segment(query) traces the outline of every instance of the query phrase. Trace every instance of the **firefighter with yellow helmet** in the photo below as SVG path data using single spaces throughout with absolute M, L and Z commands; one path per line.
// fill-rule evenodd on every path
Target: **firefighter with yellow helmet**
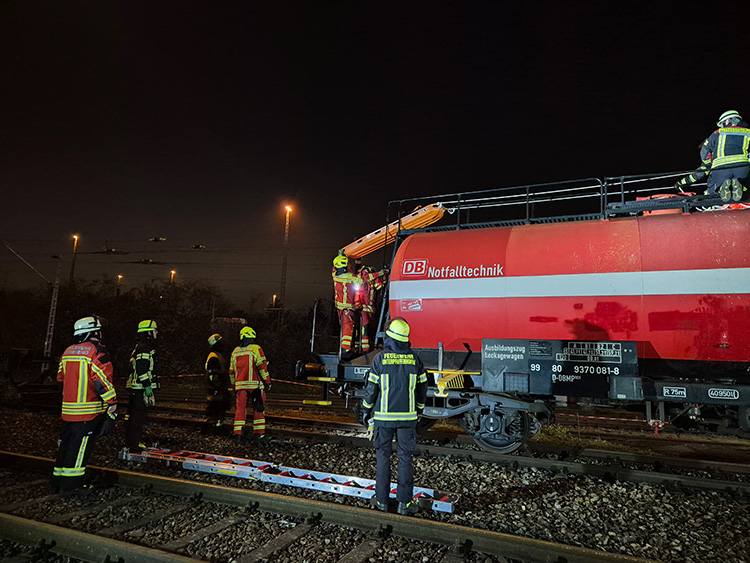
M 230 382 L 228 372 L 228 363 L 226 357 L 226 350 L 222 336 L 216 332 L 207 339 L 210 350 L 205 365 L 206 382 L 207 386 L 206 425 L 203 432 L 215 432 L 219 430 L 230 405 L 231 397 L 229 390 Z
M 125 445 L 130 452 L 139 452 L 146 447 L 143 441 L 143 435 L 149 409 L 155 405 L 154 389 L 159 388 L 155 366 L 155 343 L 157 336 L 157 325 L 155 321 L 150 319 L 139 322 L 137 330 L 137 343 L 130 357 L 131 371 L 127 386 L 130 391 L 128 409 L 125 421 Z
M 413 497 L 413 474 L 412 455 L 416 448 L 416 428 L 418 419 L 425 406 L 427 387 L 427 374 L 421 359 L 412 349 L 409 341 L 410 329 L 408 322 L 404 318 L 398 317 L 391 320 L 386 326 L 384 349 L 375 356 L 368 372 L 364 398 L 362 404 L 364 411 L 364 423 L 374 423 L 373 442 L 376 451 L 377 469 L 375 494 L 371 499 L 372 506 L 386 513 L 389 509 L 391 474 L 390 460 L 393 440 L 397 439 L 398 449 L 397 510 L 399 514 L 408 515 L 418 512 L 418 503 Z
M 345 355 L 351 352 L 352 348 L 354 328 L 356 319 L 357 293 L 362 288 L 362 278 L 349 271 L 349 258 L 342 254 L 334 258 L 332 275 L 334 287 L 335 303 L 341 327 L 341 337 L 340 348 Z
M 242 442 L 248 416 L 252 418 L 252 435 L 260 442 L 266 442 L 266 429 L 265 410 L 266 392 L 270 389 L 271 381 L 264 352 L 256 342 L 256 330 L 246 325 L 240 331 L 240 345 L 232 352 L 229 369 L 230 382 L 234 387 L 236 396 L 235 413 L 233 432 L 237 445 Z M 246 441 L 251 437 L 245 434 Z

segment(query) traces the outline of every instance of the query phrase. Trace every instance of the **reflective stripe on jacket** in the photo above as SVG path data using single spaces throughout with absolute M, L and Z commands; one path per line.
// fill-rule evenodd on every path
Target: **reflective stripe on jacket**
M 362 281 L 360 277 L 347 272 L 338 275 L 334 274 L 333 277 L 335 297 L 335 302 L 337 309 L 350 309 L 355 307 L 356 294 L 358 287 L 362 285 Z
M 750 142 L 750 128 L 734 126 L 721 128 L 712 133 L 701 148 L 701 158 L 705 165 L 710 162 L 711 169 L 726 168 L 738 166 L 746 166 L 750 164 L 749 156 Z
M 130 362 L 132 371 L 126 386 L 128 388 L 136 390 L 146 387 L 158 388 L 157 378 L 155 372 L 155 348 L 153 340 L 143 340 L 137 344 L 131 356 Z
M 418 411 L 424 410 L 427 387 L 427 375 L 420 358 L 412 351 L 405 353 L 398 353 L 386 348 L 375 356 L 368 374 L 363 405 L 364 409 L 374 409 L 373 417 L 376 425 L 397 427 L 408 425 L 417 421 Z
M 62 415 L 62 420 L 73 422 L 90 421 L 106 411 L 109 405 L 117 403 L 116 393 L 113 383 L 113 370 L 108 353 L 103 345 L 97 340 L 91 340 L 81 343 L 72 345 L 66 349 L 61 358 L 57 378 L 63 384 Z
M 247 389 L 256 389 L 270 384 L 270 378 L 267 368 L 267 360 L 261 347 L 256 344 L 251 344 L 247 346 L 238 346 L 232 353 L 229 370 L 230 381 L 234 385 L 236 390 Z
M 362 285 L 359 291 L 357 290 L 355 302 L 363 311 L 367 312 L 374 313 L 374 307 L 376 291 L 382 289 L 385 285 L 387 281 L 387 273 L 385 269 L 376 272 L 372 269 L 368 267 L 363 267 L 360 273 Z

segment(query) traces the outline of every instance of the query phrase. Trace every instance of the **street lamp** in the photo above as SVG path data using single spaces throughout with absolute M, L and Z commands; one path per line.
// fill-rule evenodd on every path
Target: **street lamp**
M 290 214 L 292 210 L 291 206 L 288 205 L 284 207 L 286 212 L 285 221 L 285 229 L 283 253 L 281 283 L 281 287 L 279 295 L 279 300 L 283 308 L 285 301 L 286 271 L 287 269 L 288 245 L 290 220 Z
M 73 256 L 71 265 L 70 276 L 69 284 L 72 286 L 74 282 L 74 275 L 75 267 L 79 237 L 78 235 L 73 235 Z
M 171 270 L 170 274 L 170 283 L 172 283 L 174 279 L 176 272 L 176 270 Z

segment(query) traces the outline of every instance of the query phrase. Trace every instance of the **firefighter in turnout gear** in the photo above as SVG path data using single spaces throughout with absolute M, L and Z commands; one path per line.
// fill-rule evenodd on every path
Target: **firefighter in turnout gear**
M 64 496 L 89 493 L 89 486 L 86 481 L 86 466 L 97 438 L 106 435 L 112 430 L 116 416 L 117 399 L 113 381 L 113 368 L 107 350 L 101 342 L 101 319 L 91 316 L 82 318 L 75 322 L 73 344 L 67 348 L 61 357 L 57 378 L 62 386 L 62 410 L 61 415 L 63 422 L 57 456 L 53 472 L 52 489 Z
M 246 326 L 240 330 L 240 345 L 232 352 L 229 370 L 229 377 L 236 393 L 235 416 L 233 431 L 236 443 L 241 443 L 248 415 L 252 417 L 253 421 L 252 426 L 253 434 L 259 442 L 265 442 L 266 423 L 264 414 L 266 397 L 266 391 L 270 390 L 271 380 L 268 371 L 266 358 L 262 349 L 256 342 L 256 333 L 254 329 Z M 246 439 L 250 437 L 245 434 Z
M 231 395 L 229 390 L 230 382 L 228 372 L 228 363 L 226 359 L 224 342 L 220 334 L 214 334 L 209 337 L 208 342 L 210 349 L 205 365 L 205 372 L 207 380 L 206 432 L 219 430 L 230 405 Z
M 721 115 L 717 123 L 718 129 L 712 133 L 704 143 L 701 149 L 701 159 L 704 165 L 710 172 L 708 180 L 708 193 L 718 193 L 724 203 L 741 201 L 747 188 L 747 180 L 750 173 L 750 129 L 737 111 L 729 110 Z
M 339 255 L 333 261 L 333 276 L 335 303 L 341 327 L 341 337 L 340 348 L 345 354 L 351 352 L 356 315 L 356 295 L 362 284 L 361 278 L 349 271 L 349 259 L 344 255 Z
M 361 345 L 363 353 L 369 352 L 370 346 L 368 328 L 374 317 L 375 312 L 374 308 L 377 291 L 382 289 L 386 285 L 388 277 L 388 269 L 384 268 L 379 271 L 375 271 L 372 267 L 366 265 L 360 267 L 358 273 L 361 280 L 361 285 L 356 294 L 355 303 L 355 308 L 361 308 Z
M 144 320 L 139 323 L 137 331 L 138 341 L 130 359 L 131 373 L 127 386 L 130 391 L 128 408 L 125 427 L 125 446 L 132 452 L 139 452 L 146 447 L 143 441 L 143 434 L 149 408 L 155 405 L 154 391 L 158 386 L 155 365 L 155 341 L 157 337 L 157 326 L 154 320 Z
M 397 438 L 398 467 L 397 496 L 399 514 L 408 515 L 418 512 L 418 504 L 413 498 L 413 475 L 412 454 L 416 447 L 416 425 L 425 405 L 427 386 L 427 374 L 420 358 L 412 351 L 409 339 L 410 328 L 405 319 L 399 317 L 391 320 L 387 327 L 383 350 L 376 355 L 369 370 L 363 403 L 365 424 L 374 423 L 373 439 L 377 461 L 376 492 L 370 502 L 379 510 L 388 512 L 391 477 L 390 459 L 392 439 Z

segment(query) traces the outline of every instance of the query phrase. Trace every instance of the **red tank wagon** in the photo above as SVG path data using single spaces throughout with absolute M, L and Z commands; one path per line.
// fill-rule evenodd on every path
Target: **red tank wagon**
M 389 296 L 391 317 L 404 316 L 412 326 L 412 344 L 419 348 L 437 348 L 440 341 L 447 351 L 463 351 L 466 344 L 479 352 L 483 338 L 510 339 L 636 342 L 643 375 L 662 377 L 675 372 L 692 377 L 750 378 L 750 211 L 744 210 L 668 215 L 413 234 L 400 245 L 393 262 Z
M 397 236 L 381 323 L 400 315 L 411 325 L 411 342 L 431 373 L 425 419 L 457 418 L 481 446 L 503 452 L 513 452 L 539 429 L 540 421 L 553 409 L 554 395 L 591 398 L 602 404 L 658 406 L 696 414 L 702 407 L 725 426 L 750 431 L 750 210 L 741 204 L 730 210 L 714 196 L 688 194 L 671 198 L 637 198 L 649 192 L 642 176 L 616 179 L 588 180 L 440 196 L 441 205 L 452 213 L 447 223 L 419 229 L 404 229 Z M 299 372 L 323 375 L 359 395 L 372 353 L 346 361 L 335 355 L 320 355 Z M 646 178 L 660 192 L 673 174 Z M 587 209 L 589 213 L 543 215 L 549 209 Z M 497 220 L 499 206 L 515 211 L 515 216 Z M 394 203 L 409 211 L 415 200 Z

